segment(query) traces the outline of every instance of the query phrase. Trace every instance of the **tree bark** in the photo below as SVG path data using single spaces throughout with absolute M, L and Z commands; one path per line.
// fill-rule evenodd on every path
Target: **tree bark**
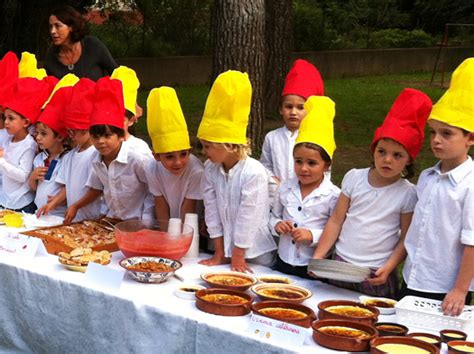
M 228 70 L 237 70 L 248 73 L 253 88 L 252 103 L 248 133 L 252 142 L 252 150 L 259 150 L 263 141 L 264 101 L 265 50 L 265 0 L 215 0 L 213 4 L 212 29 L 212 37 L 214 44 L 212 82 L 221 73 Z

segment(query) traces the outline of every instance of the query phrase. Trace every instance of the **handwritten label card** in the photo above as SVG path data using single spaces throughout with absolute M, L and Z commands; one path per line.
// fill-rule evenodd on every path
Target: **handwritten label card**
M 253 335 L 264 340 L 283 342 L 284 343 L 294 345 L 302 345 L 308 334 L 308 332 L 306 328 L 269 318 L 253 314 L 252 313 L 247 331 Z
M 108 290 L 114 292 L 118 291 L 124 276 L 124 272 L 122 271 L 113 269 L 103 265 L 97 264 L 99 263 L 90 262 L 87 267 L 85 274 L 85 278 L 87 283 L 92 287 L 99 288 L 104 290 Z
M 37 254 L 38 256 L 47 255 L 47 253 L 43 243 L 41 239 L 34 237 L 27 236 L 12 232 L 7 232 L 0 235 L 0 254 L 12 256 L 14 255 L 28 258 L 33 259 Z

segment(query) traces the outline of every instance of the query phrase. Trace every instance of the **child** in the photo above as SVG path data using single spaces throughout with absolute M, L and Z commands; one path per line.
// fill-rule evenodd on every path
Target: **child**
M 138 121 L 137 110 L 137 94 L 140 83 L 134 70 L 124 66 L 120 66 L 114 70 L 111 76 L 112 79 L 117 79 L 121 81 L 124 93 L 126 114 L 124 124 L 124 130 L 125 134 L 124 139 L 124 145 L 136 152 L 142 154 L 146 157 L 151 159 L 153 156 L 151 149 L 145 141 L 130 134 L 129 130 Z
M 166 220 L 170 218 L 184 218 L 186 213 L 197 213 L 197 203 L 202 200 L 201 183 L 201 178 L 203 171 L 203 166 L 199 159 L 191 154 L 191 147 L 186 123 L 175 90 L 169 87 L 160 87 L 152 90 L 147 100 L 147 121 L 148 129 L 152 142 L 156 161 L 150 161 L 147 166 L 146 175 L 150 192 L 154 195 L 156 216 L 157 219 Z
M 350 171 L 346 174 L 342 183 L 341 193 L 334 212 L 325 227 L 314 254 L 313 258 L 320 259 L 324 258 L 335 243 L 335 259 L 371 268 L 372 272 L 371 278 L 361 283 L 351 283 L 332 281 L 330 283 L 371 295 L 397 298 L 399 286 L 396 267 L 405 257 L 403 241 L 410 222 L 416 201 L 415 187 L 405 179 L 411 177 L 414 161 L 422 145 L 424 134 L 424 127 L 432 105 L 430 99 L 422 92 L 412 89 L 404 89 L 394 103 L 383 123 L 375 132 L 371 147 L 374 160 L 374 167 Z
M 432 151 L 440 161 L 433 167 L 429 168 L 421 173 L 417 187 L 418 202 L 414 211 L 413 220 L 407 233 L 405 244 L 407 256 L 403 271 L 404 282 L 402 285 L 401 296 L 412 295 L 441 300 L 444 313 L 450 315 L 458 315 L 462 312 L 464 304 L 470 304 L 474 282 L 474 164 L 468 150 L 474 143 L 474 58 L 468 58 L 454 71 L 450 87 L 434 107 L 428 122 L 430 130 Z
M 92 163 L 92 170 L 86 185 L 89 189 L 86 194 L 68 208 L 64 222 L 69 223 L 75 218 L 78 210 L 95 200 L 103 193 L 104 199 L 108 209 L 107 217 L 114 219 L 123 220 L 142 218 L 150 218 L 154 210 L 145 210 L 144 205 L 145 200 L 149 195 L 146 184 L 144 168 L 146 159 L 142 156 L 129 149 L 123 147 L 124 133 L 123 125 L 125 112 L 122 83 L 118 80 L 105 77 L 98 80 L 96 86 L 95 99 L 90 119 L 90 131 L 93 143 L 100 155 Z
M 0 168 L 2 176 L 2 191 L 4 199 L 2 207 L 18 211 L 24 211 L 32 214 L 36 209 L 34 202 L 34 193 L 32 192 L 28 183 L 28 179 L 33 167 L 33 160 L 35 156 L 37 147 L 36 143 L 31 135 L 29 135 L 27 130 L 30 124 L 34 124 L 41 112 L 41 108 L 52 90 L 51 81 L 44 80 L 40 80 L 33 78 L 23 78 L 18 80 L 18 86 L 15 96 L 5 104 L 5 127 L 10 137 L 4 150 L 0 150 Z
M 273 264 L 273 255 L 276 245 L 268 229 L 269 213 L 268 176 L 262 164 L 256 160 L 248 157 L 248 145 L 246 134 L 251 102 L 251 85 L 247 75 L 237 71 L 228 71 L 218 76 L 211 89 L 197 134 L 203 146 L 203 151 L 209 159 L 205 164 L 203 180 L 203 191 L 205 210 L 205 218 L 210 236 L 214 240 L 215 252 L 213 257 L 199 262 L 206 265 L 219 265 L 230 261 L 232 270 L 244 272 L 251 271 L 247 263 L 254 263 L 269 266 Z
M 307 267 L 325 224 L 333 211 L 339 195 L 339 190 L 325 174 L 331 164 L 331 160 L 335 147 L 333 128 L 333 121 L 335 113 L 334 102 L 327 97 L 312 96 L 305 102 L 305 109 L 308 113 L 301 125 L 294 149 L 294 168 L 296 176 L 284 182 L 279 186 L 274 205 L 270 222 L 270 227 L 279 235 L 278 254 L 275 269 L 281 272 L 308 278 Z
M 67 106 L 64 115 L 65 125 L 74 146 L 74 147 L 64 158 L 55 181 L 63 186 L 60 192 L 45 206 L 38 211 L 39 215 L 48 213 L 62 203 L 66 202 L 68 207 L 77 202 L 87 191 L 86 183 L 92 170 L 92 161 L 98 158 L 99 153 L 93 145 L 89 130 L 90 124 L 90 116 L 92 109 L 95 91 L 95 84 L 92 80 L 85 78 L 81 78 L 72 89 L 70 102 Z M 102 199 L 98 198 L 78 211 L 76 217 L 71 221 L 76 222 L 84 220 L 91 220 L 100 218 L 101 214 Z
M 59 81 L 38 120 L 36 124 L 36 140 L 41 151 L 35 158 L 33 162 L 33 170 L 29 178 L 29 184 L 32 190 L 36 192 L 34 203 L 40 210 L 60 191 L 61 186 L 56 180 L 58 173 L 63 161 L 64 156 L 67 155 L 68 147 L 66 142 L 67 138 L 67 132 L 64 123 L 64 111 L 69 102 L 72 90 L 72 86 L 76 84 L 79 79 L 74 74 L 68 74 Z M 50 213 L 53 215 L 64 217 L 66 209 L 65 202 Z
M 317 69 L 310 63 L 304 60 L 298 59 L 294 64 L 287 76 L 283 91 L 279 110 L 284 122 L 284 126 L 268 133 L 265 137 L 262 150 L 260 161 L 265 166 L 277 183 L 294 177 L 293 158 L 293 149 L 301 122 L 306 114 L 304 107 L 305 102 L 311 95 L 321 96 L 324 94 L 323 83 L 321 76 Z

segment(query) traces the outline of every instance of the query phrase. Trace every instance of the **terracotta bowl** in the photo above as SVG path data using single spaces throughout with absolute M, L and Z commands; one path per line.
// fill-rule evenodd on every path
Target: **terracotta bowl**
M 440 336 L 443 342 L 447 343 L 450 341 L 465 341 L 467 338 L 467 334 L 464 332 L 458 330 L 446 329 L 440 331 Z
M 240 291 L 244 291 L 257 283 L 257 278 L 252 275 L 244 273 L 238 272 L 226 271 L 228 272 L 209 272 L 201 274 L 201 279 L 205 281 L 210 287 Z M 232 284 L 232 279 L 241 279 L 247 283 L 244 285 L 236 285 Z M 212 279 L 214 276 L 225 277 L 228 279 L 225 282 L 215 281 Z
M 447 343 L 448 347 L 448 354 L 472 353 L 474 350 L 474 342 L 467 341 L 455 340 L 456 341 L 451 341 Z M 465 347 L 465 351 L 464 349 L 458 347 Z
M 307 328 L 310 328 L 312 323 L 316 318 L 314 311 L 310 308 L 303 305 L 286 301 L 263 301 L 258 303 L 254 303 L 252 306 L 252 311 L 257 314 L 263 316 L 276 319 L 280 321 L 286 322 Z M 282 317 L 277 315 L 272 315 L 261 312 L 264 308 L 275 308 L 280 308 L 291 309 L 295 310 L 300 311 L 306 314 L 306 317 L 299 319 L 295 319 L 286 317 Z
M 323 301 L 318 304 L 318 308 L 319 310 L 318 314 L 318 318 L 322 320 L 325 319 L 342 319 L 342 320 L 358 322 L 369 325 L 373 325 L 377 321 L 379 314 L 379 310 L 374 307 L 369 305 L 365 305 L 361 303 L 352 301 L 344 300 L 326 300 L 328 301 Z M 354 306 L 366 309 L 372 312 L 374 315 L 370 317 L 358 316 L 350 316 L 342 315 L 330 312 L 325 309 L 332 306 L 343 306 L 345 305 L 350 306 Z
M 372 326 L 356 322 L 349 321 L 345 320 L 329 319 L 327 320 L 321 320 L 313 322 L 312 326 L 313 330 L 313 338 L 315 342 L 322 346 L 332 349 L 344 351 L 368 351 L 370 347 L 370 341 L 378 335 L 377 330 Z M 327 326 L 339 326 L 348 327 L 365 331 L 370 335 L 368 338 L 362 339 L 347 337 L 338 335 L 328 334 L 319 331 L 319 328 Z
M 196 307 L 202 311 L 205 312 L 217 315 L 226 316 L 242 316 L 247 314 L 250 312 L 253 299 L 251 296 L 243 292 L 226 289 L 213 288 L 211 289 L 206 289 L 200 290 L 195 294 L 196 300 Z M 247 300 L 243 303 L 239 304 L 221 304 L 203 299 L 203 296 L 208 295 L 215 295 L 217 294 L 222 294 L 233 295 L 238 296 Z
M 275 284 L 270 283 L 266 284 L 259 284 L 252 286 L 251 290 L 263 300 L 286 301 L 296 303 L 301 303 L 312 296 L 312 292 L 305 288 L 298 286 L 290 284 Z M 292 295 L 299 294 L 299 297 L 286 297 L 284 293 L 290 291 Z M 263 292 L 269 290 L 275 291 L 275 294 L 267 293 Z
M 411 346 L 419 348 L 426 350 L 431 354 L 439 354 L 439 349 L 435 346 L 426 342 L 409 337 L 395 336 L 387 336 L 385 337 L 378 337 L 373 339 L 370 343 L 371 347 L 370 352 L 372 354 L 386 354 L 387 352 L 377 348 L 379 345 L 386 344 L 399 344 Z
M 374 324 L 374 326 L 377 330 L 379 332 L 379 336 L 404 336 L 408 333 L 409 329 L 405 326 L 397 323 L 387 322 L 378 322 Z
M 441 345 L 442 341 L 440 337 L 439 336 L 428 333 L 418 332 L 412 332 L 414 333 L 410 333 L 406 336 L 412 337 L 416 339 L 424 341 L 434 345 L 438 348 L 441 349 Z M 423 339 L 421 338 L 416 338 L 419 337 L 423 337 Z

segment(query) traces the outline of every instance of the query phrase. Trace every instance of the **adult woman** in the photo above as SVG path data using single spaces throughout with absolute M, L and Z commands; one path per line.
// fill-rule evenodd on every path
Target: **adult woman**
M 86 77 L 95 81 L 104 76 L 110 75 L 117 65 L 110 53 L 103 43 L 95 37 L 86 35 L 87 31 L 85 21 L 81 14 L 73 8 L 69 6 L 63 6 L 52 11 L 49 20 L 50 35 L 54 46 L 49 51 L 45 59 L 44 64 L 48 75 L 52 75 L 61 78 L 67 74 L 72 73 L 79 77 Z

